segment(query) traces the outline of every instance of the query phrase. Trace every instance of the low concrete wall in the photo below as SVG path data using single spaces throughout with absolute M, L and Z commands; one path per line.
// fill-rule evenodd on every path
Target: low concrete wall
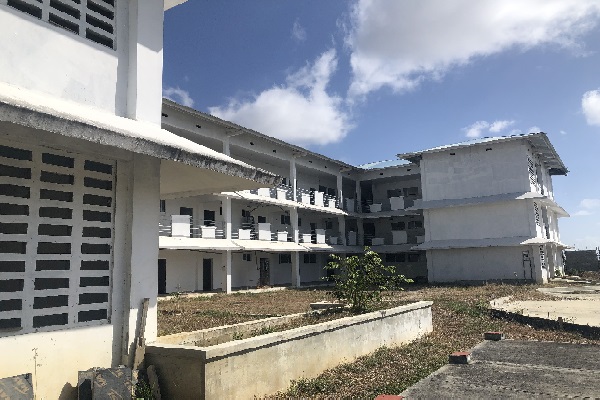
M 245 337 L 263 329 L 277 327 L 291 322 L 306 315 L 311 314 L 310 313 L 301 313 L 244 322 L 236 324 L 216 327 L 190 332 L 185 332 L 169 335 L 162 336 L 157 338 L 156 344 L 167 344 L 206 347 L 211 346 L 235 340 L 235 336 Z
M 183 399 L 250 398 L 286 389 L 293 379 L 314 377 L 325 370 L 373 352 L 379 347 L 401 345 L 433 330 L 431 308 L 432 302 L 419 302 L 394 308 L 317 324 L 202 348 L 192 346 L 152 343 L 146 347 L 146 362 L 157 367 L 161 389 L 165 398 Z

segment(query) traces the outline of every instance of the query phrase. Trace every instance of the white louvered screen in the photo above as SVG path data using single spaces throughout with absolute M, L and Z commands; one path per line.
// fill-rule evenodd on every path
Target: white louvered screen
M 535 202 L 533 202 L 534 212 L 535 224 L 541 227 L 542 226 L 541 223 L 540 217 L 538 204 Z
M 104 159 L 100 161 L 81 155 L 42 147 L 0 142 L 0 336 L 37 331 L 52 330 L 75 326 L 109 323 L 112 259 L 115 162 Z
M 539 246 L 540 259 L 540 263 L 542 268 L 546 268 L 546 263 L 544 246 L 542 245 Z
M 48 22 L 98 43 L 114 49 L 116 41 L 115 36 L 115 4 L 116 0 L 0 0 L 0 4 L 4 4 L 42 20 Z

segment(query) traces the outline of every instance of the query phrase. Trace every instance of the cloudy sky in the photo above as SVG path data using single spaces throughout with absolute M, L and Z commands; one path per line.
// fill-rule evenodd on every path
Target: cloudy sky
M 169 11 L 165 17 L 164 95 L 175 101 L 355 165 L 392 158 L 397 154 L 480 137 L 543 131 L 547 133 L 571 173 L 554 178 L 556 200 L 573 216 L 560 221 L 562 242 L 582 248 L 600 247 L 600 0 L 327 0 L 284 1 L 280 0 L 192 0 Z

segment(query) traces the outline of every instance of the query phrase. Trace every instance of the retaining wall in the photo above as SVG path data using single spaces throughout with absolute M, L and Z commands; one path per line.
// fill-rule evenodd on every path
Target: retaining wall
M 405 344 L 433 330 L 431 308 L 432 302 L 418 302 L 412 304 L 293 329 L 207 347 L 154 343 L 148 345 L 146 349 L 146 363 L 156 365 L 162 394 L 165 398 L 188 399 L 238 398 L 250 398 L 286 389 L 294 379 L 314 377 L 325 370 L 370 353 L 382 346 L 391 346 Z

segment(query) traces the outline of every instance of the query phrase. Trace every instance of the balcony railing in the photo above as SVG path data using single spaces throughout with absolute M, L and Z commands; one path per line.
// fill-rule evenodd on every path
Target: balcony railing
M 328 195 L 322 192 L 298 188 L 296 191 L 296 201 L 304 204 L 330 208 L 341 208 L 337 197 Z M 247 190 L 246 192 L 256 195 L 279 200 L 292 200 L 292 195 L 293 191 L 292 187 L 285 185 L 281 185 L 275 188 L 263 188 Z
M 172 215 L 160 218 L 159 223 L 159 235 L 162 236 L 179 237 L 217 239 L 226 239 L 225 231 L 223 222 L 219 222 L 204 220 L 200 223 L 195 223 L 192 217 L 187 215 Z

